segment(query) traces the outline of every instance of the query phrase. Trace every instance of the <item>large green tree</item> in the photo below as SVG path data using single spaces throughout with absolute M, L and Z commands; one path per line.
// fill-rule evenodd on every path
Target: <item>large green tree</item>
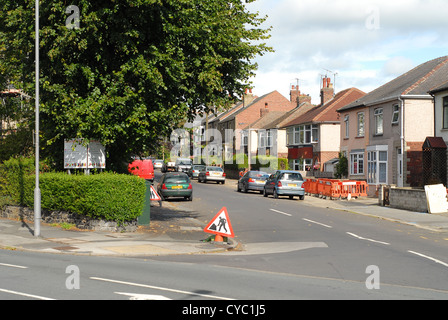
M 242 95 L 257 67 L 253 58 L 272 50 L 263 43 L 270 32 L 260 26 L 266 19 L 248 11 L 245 4 L 253 0 L 49 0 L 40 3 L 40 47 L 42 139 L 46 154 L 62 154 L 62 139 L 78 137 L 101 140 L 108 153 L 108 165 L 114 167 L 131 154 L 151 149 L 161 135 L 168 135 L 175 126 L 201 111 L 208 112 L 210 107 L 229 105 Z M 8 82 L 32 95 L 34 90 L 34 0 L 0 0 L 0 86 Z M 79 11 L 79 28 L 68 27 L 77 11 L 66 11 L 70 5 Z

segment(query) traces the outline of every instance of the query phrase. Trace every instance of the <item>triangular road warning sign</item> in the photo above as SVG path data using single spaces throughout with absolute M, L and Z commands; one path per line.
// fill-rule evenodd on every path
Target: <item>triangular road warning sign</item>
M 161 198 L 156 191 L 154 187 L 154 186 L 151 185 L 150 188 L 151 193 L 150 200 L 153 201 L 161 201 Z
M 226 207 L 223 207 L 208 224 L 204 229 L 204 232 L 210 233 L 223 236 L 224 237 L 234 237 L 234 233 L 233 230 Z

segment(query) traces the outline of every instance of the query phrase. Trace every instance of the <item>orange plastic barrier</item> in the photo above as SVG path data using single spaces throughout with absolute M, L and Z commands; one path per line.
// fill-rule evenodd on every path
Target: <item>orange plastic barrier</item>
M 305 192 L 310 194 L 314 194 L 320 197 L 329 197 L 330 199 L 337 198 L 343 198 L 356 197 L 367 196 L 368 184 L 364 181 L 346 180 L 324 179 L 307 179 L 304 183 Z

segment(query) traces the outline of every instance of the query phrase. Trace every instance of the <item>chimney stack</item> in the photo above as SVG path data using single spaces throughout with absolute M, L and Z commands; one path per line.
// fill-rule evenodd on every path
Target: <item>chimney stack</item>
M 254 95 L 252 93 L 252 88 L 246 88 L 245 90 L 245 94 L 243 96 L 243 107 L 245 107 L 251 103 L 254 99 Z
M 323 78 L 323 87 L 322 87 L 320 95 L 321 95 L 321 106 L 322 106 L 332 99 L 333 99 L 334 95 L 334 90 L 332 82 L 331 84 L 331 79 L 327 77 Z
M 311 98 L 309 95 L 301 94 L 300 90 L 298 85 L 292 85 L 292 88 L 290 92 L 290 101 L 298 106 L 301 104 L 305 102 L 307 102 L 311 103 Z
M 264 116 L 268 113 L 269 113 L 268 104 L 266 101 L 265 106 L 264 108 L 260 108 L 260 118 Z

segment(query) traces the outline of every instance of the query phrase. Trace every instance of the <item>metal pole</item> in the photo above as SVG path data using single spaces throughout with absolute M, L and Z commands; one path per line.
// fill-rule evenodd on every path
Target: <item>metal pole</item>
M 35 3 L 35 144 L 35 179 L 34 202 L 34 236 L 39 238 L 40 234 L 41 210 L 41 193 L 39 185 L 39 118 L 39 0 L 36 0 Z

